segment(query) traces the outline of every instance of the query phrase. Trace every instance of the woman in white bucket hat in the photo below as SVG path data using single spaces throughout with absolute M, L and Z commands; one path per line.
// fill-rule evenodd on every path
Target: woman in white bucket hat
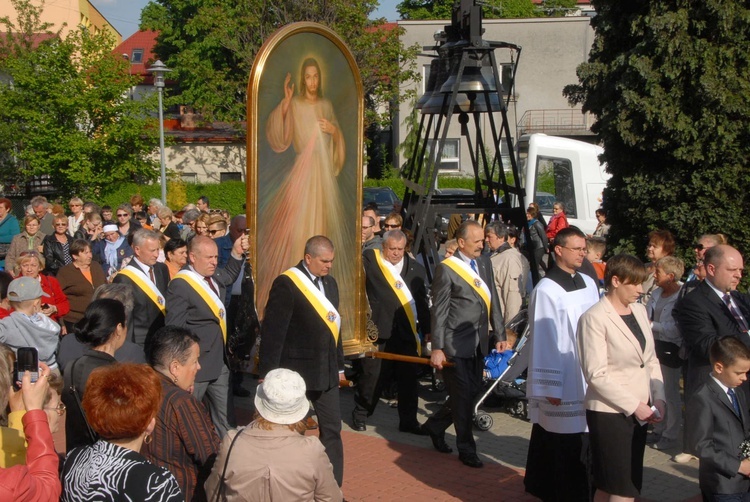
M 289 369 L 279 368 L 269 372 L 257 389 L 255 398 L 256 418 L 246 428 L 229 432 L 222 442 L 221 449 L 205 486 L 209 499 L 227 501 L 239 500 L 256 501 L 279 500 L 312 501 L 342 501 L 342 493 L 333 476 L 333 471 L 323 446 L 317 437 L 304 435 L 306 428 L 304 420 L 309 409 L 305 383 L 299 374 Z

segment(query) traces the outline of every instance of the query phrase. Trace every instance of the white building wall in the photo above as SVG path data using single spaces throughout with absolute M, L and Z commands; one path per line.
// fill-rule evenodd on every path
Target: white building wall
M 589 17 L 563 17 L 556 18 L 483 20 L 484 40 L 508 42 L 522 47 L 515 83 L 515 101 L 511 101 L 508 113 L 511 133 L 517 141 L 517 124 L 528 110 L 572 110 L 561 93 L 564 86 L 577 82 L 576 67 L 587 60 L 594 36 Z M 421 46 L 434 46 L 433 34 L 444 27 L 450 21 L 400 21 L 398 25 L 406 29 L 402 39 L 406 46 L 417 44 Z M 394 147 L 403 141 L 407 133 L 407 128 L 404 122 L 412 110 L 411 103 L 403 103 L 394 118 Z M 471 174 L 471 163 L 467 147 L 463 141 L 460 155 L 461 173 Z M 508 50 L 497 49 L 495 53 L 498 65 L 510 62 Z M 454 113 L 449 138 L 460 138 L 458 118 Z M 418 89 L 417 95 L 421 96 L 424 83 L 409 82 L 402 86 L 403 90 Z M 492 142 L 486 114 L 482 125 L 484 141 Z M 429 65 L 431 57 L 418 56 L 419 69 Z M 406 160 L 405 155 L 398 155 L 396 165 L 401 166 Z M 496 125 L 500 126 L 501 116 L 498 112 L 495 116 Z M 578 115 L 578 111 L 572 111 L 572 115 Z

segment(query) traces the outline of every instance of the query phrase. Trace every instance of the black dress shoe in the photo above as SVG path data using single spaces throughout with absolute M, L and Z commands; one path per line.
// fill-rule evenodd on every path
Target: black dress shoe
M 451 447 L 445 442 L 444 435 L 438 435 L 434 434 L 427 429 L 423 426 L 420 428 L 429 435 L 432 441 L 434 448 L 438 451 L 442 453 L 452 453 L 453 451 Z
M 421 436 L 426 436 L 430 434 L 427 431 L 423 429 L 421 425 L 416 424 L 409 426 L 405 427 L 399 426 L 399 431 L 402 432 L 409 433 Z
M 366 431 L 366 423 L 361 421 L 353 420 L 352 428 L 353 430 L 363 432 L 361 431 Z
M 459 458 L 463 464 L 473 468 L 482 468 L 484 464 L 483 463 L 476 454 L 459 454 Z
M 353 430 L 363 432 L 361 431 L 366 431 L 366 422 L 357 419 L 354 413 L 352 413 L 352 428 Z

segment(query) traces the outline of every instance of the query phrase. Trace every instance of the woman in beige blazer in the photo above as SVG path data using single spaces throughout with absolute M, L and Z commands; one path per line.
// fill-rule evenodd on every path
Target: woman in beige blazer
M 582 370 L 588 386 L 585 397 L 596 493 L 595 501 L 632 500 L 640 494 L 647 424 L 662 421 L 665 411 L 665 400 L 662 376 L 645 307 L 637 302 L 642 293 L 642 283 L 648 275 L 645 266 L 636 258 L 630 255 L 617 255 L 608 261 L 605 276 L 606 295 L 581 317 L 578 324 L 577 341 Z

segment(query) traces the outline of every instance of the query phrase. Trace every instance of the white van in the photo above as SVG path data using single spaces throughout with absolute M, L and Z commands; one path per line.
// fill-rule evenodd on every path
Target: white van
M 552 201 L 559 201 L 564 204 L 566 215 L 570 225 L 578 227 L 586 234 L 592 234 L 598 223 L 594 212 L 602 205 L 602 193 L 610 176 L 605 170 L 606 165 L 601 165 L 597 157 L 604 152 L 601 147 L 585 142 L 542 134 L 523 135 L 517 143 L 518 168 L 522 178 L 521 184 L 526 190 L 526 206 L 531 202 L 537 202 L 548 222 L 552 214 Z

